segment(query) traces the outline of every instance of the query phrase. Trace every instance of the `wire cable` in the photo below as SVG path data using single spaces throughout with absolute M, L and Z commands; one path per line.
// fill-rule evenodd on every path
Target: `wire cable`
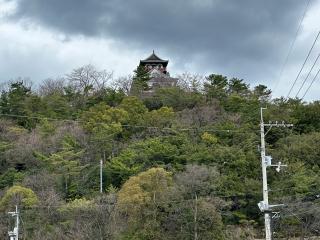
M 179 128 L 165 127 L 161 127 L 146 125 L 139 125 L 125 124 L 121 124 L 121 127 L 143 128 L 148 129 L 154 129 L 154 130 L 158 129 L 172 131 L 182 131 L 180 132 L 187 131 L 193 131 L 197 130 L 209 132 L 224 132 L 228 133 L 235 132 L 247 132 L 247 130 L 224 129 L 215 129 L 195 127 L 187 128 Z M 1 116 L 5 117 L 22 118 L 32 119 L 41 120 L 57 121 L 73 123 L 86 123 L 86 121 L 79 119 L 67 119 L 49 118 L 45 117 L 29 116 L 25 115 L 7 114 L 0 114 L 0 118 Z M 114 123 L 97 122 L 94 124 L 108 126 L 112 126 L 117 123 Z M 239 129 L 241 127 L 235 127 Z
M 315 81 L 317 78 L 320 72 L 320 67 L 318 71 L 319 72 L 317 72 L 309 86 L 303 95 L 302 98 L 303 99 L 306 95 Z
M 310 4 L 310 0 L 308 0 L 308 1 L 305 8 L 302 16 L 299 23 L 298 28 L 296 32 L 293 40 L 289 49 L 289 51 L 283 64 L 281 68 L 281 69 L 279 77 L 279 81 L 276 82 L 276 84 L 273 89 L 273 92 L 275 92 L 278 86 L 281 81 L 283 74 L 284 71 L 287 65 L 289 59 L 293 50 L 295 44 L 299 33 L 301 29 L 303 21 L 306 15 L 306 13 L 308 9 Z
M 296 78 L 289 91 L 287 95 L 287 97 L 288 99 L 290 95 L 301 74 L 301 73 L 303 70 L 305 66 L 306 62 L 307 62 L 314 47 L 318 40 L 320 33 L 320 31 L 319 31 L 309 51 L 307 57 L 306 57 L 304 62 Z
M 311 208 L 305 211 L 300 212 L 292 214 L 285 214 L 281 216 L 283 217 L 290 217 L 300 215 L 302 215 L 313 211 L 320 210 L 320 208 L 318 205 L 317 207 Z
M 308 74 L 304 80 L 295 97 L 297 98 L 300 92 L 304 86 L 309 77 L 315 66 L 320 56 L 320 53 L 319 53 L 315 61 L 314 62 L 314 63 L 311 68 Z

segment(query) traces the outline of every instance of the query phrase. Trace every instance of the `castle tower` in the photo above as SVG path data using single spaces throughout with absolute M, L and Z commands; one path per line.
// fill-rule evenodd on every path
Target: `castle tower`
M 145 67 L 149 70 L 147 71 L 151 71 L 154 69 L 156 69 L 165 74 L 167 74 L 167 66 L 169 61 L 167 60 L 163 60 L 156 55 L 154 51 L 153 52 L 148 58 L 147 58 L 143 60 L 140 60 L 140 65 Z
M 169 61 L 170 60 L 164 60 L 157 56 L 153 50 L 153 53 L 147 58 L 143 60 L 140 60 L 140 65 L 138 66 L 142 66 L 146 68 L 150 76 L 150 80 L 147 82 L 148 86 L 148 90 L 144 91 L 146 93 L 152 93 L 158 88 L 162 88 L 175 87 L 177 83 L 177 79 L 175 78 L 171 78 L 169 72 L 168 73 L 167 68 Z

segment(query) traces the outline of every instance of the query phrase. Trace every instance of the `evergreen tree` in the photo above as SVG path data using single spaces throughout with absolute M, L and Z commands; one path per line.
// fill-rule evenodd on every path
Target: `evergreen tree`
M 0 113 L 6 114 L 11 118 L 16 120 L 18 124 L 26 128 L 30 128 L 34 126 L 34 120 L 23 117 L 17 117 L 20 116 L 26 116 L 32 113 L 28 108 L 35 106 L 35 102 L 28 106 L 29 100 L 32 95 L 31 88 L 25 86 L 24 82 L 22 80 L 13 83 L 12 82 L 8 91 L 4 91 L 1 93 L 0 104 Z
M 145 67 L 140 65 L 137 68 L 134 72 L 135 73 L 133 78 L 132 89 L 133 94 L 136 94 L 142 91 L 142 90 L 146 90 L 148 89 L 148 85 L 147 83 L 150 79 L 150 75 L 148 71 Z

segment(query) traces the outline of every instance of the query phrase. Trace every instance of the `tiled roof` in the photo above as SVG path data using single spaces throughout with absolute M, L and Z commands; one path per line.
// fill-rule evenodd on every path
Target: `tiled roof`
M 166 65 L 167 65 L 169 61 L 168 60 L 164 60 L 157 56 L 154 51 L 153 52 L 149 57 L 145 59 L 140 61 L 140 63 L 146 64 L 149 63 L 162 63 Z

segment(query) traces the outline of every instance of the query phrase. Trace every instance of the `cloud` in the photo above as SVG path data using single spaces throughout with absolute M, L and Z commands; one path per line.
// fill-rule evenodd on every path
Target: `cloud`
M 88 36 L 102 36 L 118 40 L 140 48 L 159 48 L 178 55 L 183 62 L 190 62 L 194 55 L 203 55 L 205 65 L 214 67 L 214 65 L 238 68 L 239 60 L 243 63 L 258 65 L 261 59 L 267 61 L 274 60 L 274 54 L 279 53 L 275 46 L 280 45 L 280 49 L 293 35 L 305 2 L 300 0 L 271 0 L 267 1 L 261 0 L 177 0 L 133 0 L 129 1 L 118 0 L 20 0 L 15 17 L 19 19 L 28 19 L 69 34 L 78 34 Z
M 46 29 L 29 25 L 28 28 L 10 23 L 4 23 L 0 25 L 1 38 L 0 36 L 0 84 L 19 77 L 29 78 L 34 82 L 39 82 L 47 78 L 52 78 L 61 77 L 68 73 L 73 69 L 88 64 L 93 64 L 99 69 L 105 69 L 109 71 L 115 71 L 115 77 L 129 73 L 137 66 L 136 62 L 141 53 L 124 49 L 118 49 L 117 45 L 112 41 L 100 39 L 81 37 L 73 38 L 65 40 L 67 37 L 56 32 L 46 30 Z
M 66 35 L 66 39 L 72 39 L 76 41 L 81 38 L 92 39 L 101 39 L 114 42 L 113 46 L 117 46 L 119 52 L 122 47 L 127 54 L 131 50 L 141 53 L 140 59 L 146 57 L 152 49 L 161 52 L 160 56 L 172 60 L 170 67 L 174 72 L 188 70 L 192 72 L 207 73 L 215 72 L 246 79 L 252 83 L 262 82 L 267 84 L 273 82 L 277 75 L 296 30 L 306 2 L 299 0 L 227 0 L 132 0 L 128 1 L 122 0 L 17 0 L 17 7 L 15 13 L 10 17 L 11 21 L 27 24 L 37 24 L 48 30 Z M 300 57 L 304 51 L 296 51 L 295 56 Z M 310 40 L 310 32 L 305 36 L 305 40 Z M 298 58 L 292 60 L 295 67 Z M 83 48 L 77 51 L 85 51 Z

